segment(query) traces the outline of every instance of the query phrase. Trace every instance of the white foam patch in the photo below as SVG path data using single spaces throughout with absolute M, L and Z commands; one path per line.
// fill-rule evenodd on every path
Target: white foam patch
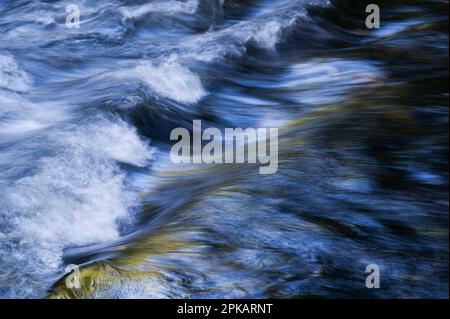
M 23 137 L 26 134 L 34 133 L 38 130 L 48 127 L 58 122 L 69 119 L 70 115 L 68 108 L 64 105 L 52 102 L 38 103 L 31 102 L 16 92 L 6 91 L 0 91 L 0 143 L 7 140 Z
M 192 104 L 197 102 L 203 98 L 207 94 L 202 85 L 200 78 L 195 73 L 191 72 L 188 68 L 184 67 L 177 63 L 164 63 L 157 65 L 155 65 L 149 62 L 142 62 L 132 69 L 130 70 L 124 70 L 114 73 L 121 78 L 136 78 L 142 81 L 157 95 L 171 99 L 181 103 Z
M 152 2 L 140 6 L 124 7 L 121 8 L 121 12 L 125 18 L 137 19 L 141 18 L 147 14 L 154 12 L 166 14 L 184 13 L 189 14 L 193 14 L 197 11 L 199 4 L 199 0 L 189 0 L 185 1 L 174 0 L 170 1 L 160 1 Z
M 260 48 L 268 50 L 274 50 L 284 34 L 290 30 L 300 18 L 304 18 L 307 16 L 305 10 L 301 9 L 299 10 L 287 10 L 272 16 L 258 16 L 250 20 L 240 22 L 221 30 L 208 32 L 200 35 L 186 37 L 177 53 L 170 54 L 167 60 L 175 62 L 186 59 L 193 59 L 198 61 L 209 62 L 229 55 L 236 56 L 240 56 L 246 52 L 246 44 L 252 41 Z
M 18 120 L 13 122 L 7 123 L 3 123 L 0 127 L 0 135 L 7 135 L 5 134 L 11 135 L 20 134 L 24 133 L 41 129 L 46 127 L 46 125 L 42 123 L 40 123 L 32 119 L 26 119 L 22 120 Z
M 91 126 L 79 128 L 68 134 L 61 134 L 61 142 L 104 157 L 118 162 L 125 163 L 141 167 L 145 166 L 153 153 L 144 142 L 139 138 L 134 129 L 123 122 L 109 124 L 103 120 L 103 122 L 91 124 Z
M 0 88 L 6 89 L 18 92 L 25 92 L 29 91 L 33 84 L 32 77 L 18 66 L 15 60 L 11 55 L 7 54 L 6 55 L 0 54 Z
M 270 49 L 274 49 L 274 48 L 278 41 L 279 35 L 280 34 L 282 29 L 282 25 L 279 23 L 275 21 L 270 21 L 264 25 L 262 29 L 257 32 L 253 37 L 253 38 L 257 43 L 259 46 L 265 48 Z
M 71 127 L 62 132 L 55 132 L 48 144 L 58 151 L 57 155 L 42 158 L 36 164 L 37 169 L 33 174 L 18 180 L 6 190 L 7 216 L 12 217 L 16 236 L 21 241 L 14 252 L 18 258 L 25 258 L 36 266 L 37 273 L 55 270 L 60 264 L 64 247 L 92 244 L 116 239 L 119 235 L 118 222 L 130 217 L 129 208 L 138 202 L 137 196 L 126 184 L 126 177 L 119 167 L 117 162 L 122 162 L 140 166 L 146 165 L 152 155 L 152 149 L 138 137 L 134 129 L 123 122 L 113 122 L 106 120 L 99 120 L 99 122 L 77 128 Z

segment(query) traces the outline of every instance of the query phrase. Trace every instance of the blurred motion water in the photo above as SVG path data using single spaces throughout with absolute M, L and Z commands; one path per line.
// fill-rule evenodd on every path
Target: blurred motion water
M 448 1 L 376 1 L 381 9 L 381 29 L 367 29 L 365 7 L 373 1 L 331 0 L 226 0 L 80 1 L 0 0 L 0 298 L 318 298 L 448 298 Z M 278 127 L 280 131 L 279 171 L 276 175 L 260 176 L 256 165 L 174 165 L 169 158 L 171 130 L 177 127 L 190 128 L 194 119 L 212 127 Z M 67 289 L 65 267 L 71 263 L 81 266 L 81 289 Z M 381 266 L 381 289 L 367 289 L 365 267 L 371 263 Z M 74 1 L 80 6 L 81 22 L 79 29 L 66 29 L 66 6 Z

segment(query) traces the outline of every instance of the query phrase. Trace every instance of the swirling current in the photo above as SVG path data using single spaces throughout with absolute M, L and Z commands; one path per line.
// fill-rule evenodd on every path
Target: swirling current
M 448 1 L 375 1 L 381 9 L 381 27 L 374 30 L 365 26 L 367 1 L 339 0 L 127 0 L 93 1 L 0 0 L 0 298 L 448 298 Z M 276 175 L 260 175 L 255 165 L 177 165 L 170 160 L 171 132 L 175 127 L 191 128 L 193 120 L 201 120 L 205 126 L 218 128 L 279 127 L 279 166 Z M 381 289 L 367 289 L 365 268 L 372 263 L 380 267 Z M 66 283 L 68 265 L 80 266 L 81 288 L 69 289 Z M 67 28 L 67 5 L 79 5 L 80 27 Z

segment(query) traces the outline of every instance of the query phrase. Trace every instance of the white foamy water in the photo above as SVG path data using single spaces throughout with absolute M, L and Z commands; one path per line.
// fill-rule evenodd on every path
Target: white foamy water
M 203 87 L 200 78 L 194 73 L 187 68 L 175 63 L 162 63 L 158 65 L 155 65 L 149 62 L 142 62 L 130 70 L 123 70 L 115 73 L 115 76 L 122 78 L 132 78 L 140 80 L 147 85 L 152 92 L 159 96 L 168 98 L 181 103 L 192 104 L 197 102 L 204 97 L 207 93 Z
M 19 92 L 26 92 L 32 87 L 33 83 L 31 76 L 26 72 L 19 67 L 12 55 L 6 54 L 5 55 L 0 53 L 0 88 L 6 89 Z
M 287 7 L 274 14 L 266 16 L 265 14 L 257 15 L 251 19 L 240 22 L 215 31 L 211 31 L 198 35 L 185 37 L 183 41 L 177 45 L 178 49 L 176 52 L 169 55 L 168 60 L 177 62 L 185 60 L 193 60 L 205 62 L 210 62 L 224 57 L 228 55 L 235 56 L 242 56 L 246 51 L 246 45 L 250 43 L 254 44 L 259 48 L 271 51 L 276 49 L 276 46 L 281 40 L 295 25 L 301 19 L 307 19 L 307 15 L 305 9 L 295 9 Z M 326 4 L 327 2 L 321 3 Z
M 28 134 L 34 133 L 38 130 L 46 128 L 54 124 L 68 119 L 70 116 L 67 106 L 59 103 L 51 102 L 36 103 L 30 101 L 24 97 L 14 92 L 0 90 L 0 143 L 5 141 L 22 137 Z
M 185 1 L 175 0 L 171 0 L 167 1 L 153 1 L 149 3 L 143 5 L 137 6 L 132 6 L 122 7 L 121 10 L 122 14 L 126 17 L 136 19 L 141 18 L 149 13 L 155 12 L 165 14 L 173 14 L 180 13 L 193 14 L 197 11 L 199 4 L 199 0 L 189 0 Z
M 277 43 L 283 27 L 287 27 L 288 25 L 283 26 L 283 25 L 276 21 L 270 21 L 263 26 L 260 30 L 253 35 L 253 38 L 257 43 L 260 47 L 268 49 L 273 49 Z
M 113 121 L 100 118 L 90 124 L 81 126 L 68 126 L 61 130 L 53 130 L 49 136 L 48 145 L 55 150 L 55 154 L 38 159 L 32 172 L 8 186 L 1 196 L 3 205 L 0 214 L 1 219 L 7 218 L 12 231 L 8 235 L 0 233 L 7 240 L 1 245 L 8 245 L 14 241 L 18 241 L 8 253 L 14 256 L 15 262 L 22 266 L 23 270 L 36 276 L 54 273 L 61 264 L 64 247 L 88 245 L 116 239 L 119 235 L 119 222 L 129 222 L 132 217 L 131 209 L 137 202 L 137 195 L 127 183 L 127 177 L 117 164 L 124 163 L 141 167 L 147 165 L 152 155 L 152 149 L 136 133 L 134 129 L 124 122 L 118 120 Z

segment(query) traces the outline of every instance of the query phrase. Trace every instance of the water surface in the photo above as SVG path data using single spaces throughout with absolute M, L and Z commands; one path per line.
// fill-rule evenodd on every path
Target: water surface
M 378 1 L 382 11 L 381 29 L 368 30 L 365 26 L 365 1 L 283 0 L 78 1 L 82 15 L 80 29 L 67 29 L 65 7 L 74 1 L 1 0 L 0 5 L 0 298 L 80 297 L 92 298 L 448 298 L 448 1 Z M 190 128 L 194 119 L 213 127 L 279 127 L 280 137 L 279 169 L 276 175 L 261 176 L 256 165 L 174 165 L 169 158 L 171 129 L 178 127 Z M 65 269 L 68 264 L 81 265 L 82 289 L 74 291 L 64 287 Z M 365 288 L 365 267 L 371 263 L 381 266 L 381 290 Z

